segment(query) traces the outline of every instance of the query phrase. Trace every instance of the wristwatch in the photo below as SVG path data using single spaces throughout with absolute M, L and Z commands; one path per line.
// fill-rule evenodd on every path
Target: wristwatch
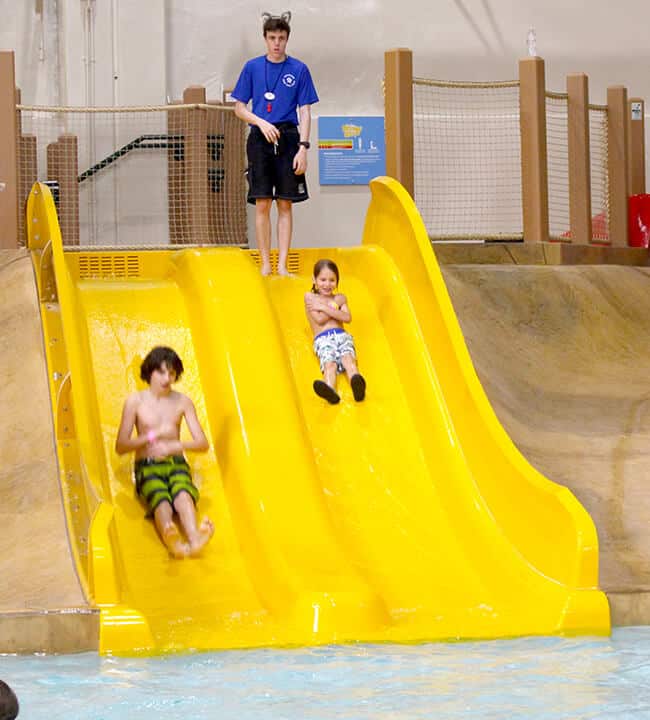
M 299 141 L 298 145 L 305 147 L 306 150 L 310 149 L 310 142 L 308 141 Z

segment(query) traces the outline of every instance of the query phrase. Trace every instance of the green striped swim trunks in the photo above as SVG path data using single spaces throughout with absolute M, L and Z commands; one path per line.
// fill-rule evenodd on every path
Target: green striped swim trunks
M 188 493 L 196 504 L 199 498 L 199 491 L 192 482 L 189 465 L 183 455 L 175 455 L 164 459 L 146 458 L 136 460 L 135 467 L 136 490 L 138 495 L 148 507 L 147 517 L 151 517 L 159 504 L 165 500 L 173 506 L 173 502 L 178 495 L 184 491 Z

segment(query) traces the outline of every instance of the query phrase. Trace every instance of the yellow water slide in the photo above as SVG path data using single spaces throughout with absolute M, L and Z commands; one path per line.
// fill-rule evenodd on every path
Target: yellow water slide
M 101 610 L 100 651 L 126 653 L 358 641 L 411 641 L 556 633 L 608 633 L 609 615 L 606 598 L 598 589 L 598 545 L 592 520 L 568 490 L 545 479 L 524 460 L 500 426 L 477 379 L 421 219 L 409 196 L 397 182 L 385 178 L 375 179 L 361 247 L 292 252 L 296 278 L 261 278 L 252 252 L 231 248 L 112 251 L 63 249 L 49 189 L 36 184 L 28 204 L 30 240 L 41 299 L 60 472 L 74 555 L 88 596 Z M 170 560 L 134 494 L 130 460 L 112 450 L 124 397 L 142 386 L 138 376 L 141 359 L 157 343 L 175 347 L 187 368 L 178 388 L 192 397 L 212 445 L 210 453 L 189 457 L 201 492 L 198 513 L 211 515 L 218 529 L 200 560 Z M 332 407 L 314 395 L 310 384 L 319 374 L 302 305 L 314 262 L 324 254 L 337 262 L 353 316 L 351 327 L 368 387 L 366 402 L 355 404 L 345 378 L 340 379 L 342 404 Z

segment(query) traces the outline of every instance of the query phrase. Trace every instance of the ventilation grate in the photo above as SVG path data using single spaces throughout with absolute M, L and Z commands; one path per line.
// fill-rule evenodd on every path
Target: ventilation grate
M 300 260 L 300 253 L 290 251 L 287 260 L 287 268 L 290 273 L 295 274 L 300 274 L 301 265 Z M 278 255 L 277 251 L 271 251 L 270 259 L 273 272 L 277 272 L 278 259 Z M 255 263 L 259 267 L 261 264 L 261 257 L 259 251 L 253 250 L 249 252 Z
M 140 277 L 140 263 L 138 255 L 111 255 L 89 254 L 80 254 L 78 257 L 79 279 L 104 278 L 135 278 Z

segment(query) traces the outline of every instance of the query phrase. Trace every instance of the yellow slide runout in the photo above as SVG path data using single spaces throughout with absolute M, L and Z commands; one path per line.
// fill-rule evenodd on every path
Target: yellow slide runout
M 35 184 L 28 204 L 30 241 L 41 297 L 57 446 L 72 550 L 90 598 L 101 610 L 100 650 L 109 653 L 151 653 L 205 649 L 359 641 L 412 641 L 553 633 L 608 633 L 609 615 L 605 597 L 597 588 L 597 540 L 591 519 L 568 491 L 543 478 L 519 455 L 495 417 L 477 379 L 422 222 L 410 198 L 395 180 L 375 179 L 361 247 L 295 252 L 299 270 L 296 278 L 261 277 L 250 252 L 232 248 L 137 251 L 64 250 L 49 189 Z M 170 560 L 134 494 L 130 458 L 115 455 L 113 445 L 124 397 L 143 386 L 138 376 L 141 359 L 157 343 L 173 346 L 187 368 L 177 388 L 192 397 L 213 449 L 208 454 L 189 457 L 200 492 L 199 513 L 212 516 L 218 531 L 200 560 Z M 351 326 L 368 389 L 367 401 L 355 404 L 344 377 L 340 379 L 342 404 L 330 407 L 314 394 L 310 384 L 319 375 L 301 299 L 310 286 L 313 262 L 324 254 L 337 261 L 354 316 Z

